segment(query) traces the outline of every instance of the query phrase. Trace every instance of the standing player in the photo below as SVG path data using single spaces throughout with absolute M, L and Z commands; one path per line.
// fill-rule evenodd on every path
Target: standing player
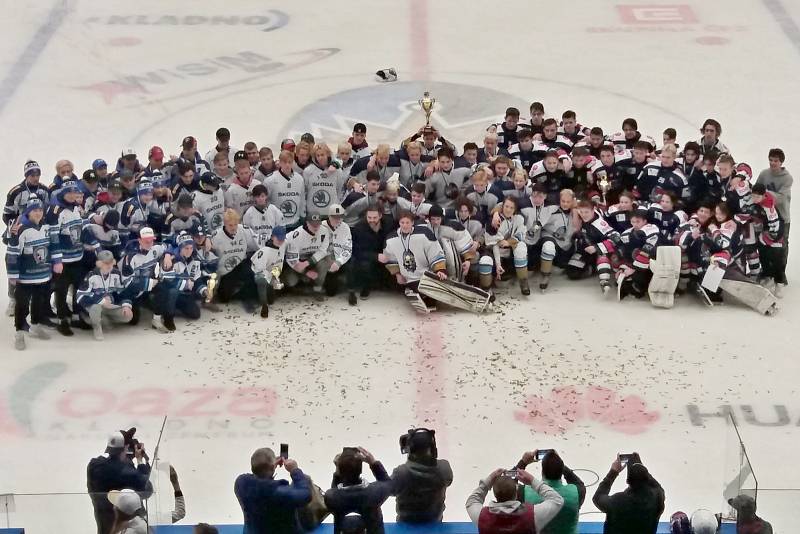
M 289 231 L 301 225 L 306 213 L 306 204 L 305 183 L 302 176 L 294 171 L 293 164 L 293 154 L 285 149 L 280 153 L 278 163 L 278 171 L 273 173 L 267 178 L 266 185 L 271 202 L 281 210 L 283 216 L 281 224 Z

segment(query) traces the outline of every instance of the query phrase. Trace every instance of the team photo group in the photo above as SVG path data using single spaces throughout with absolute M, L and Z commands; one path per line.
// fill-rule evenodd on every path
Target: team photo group
M 745 164 L 723 143 L 721 123 L 710 118 L 680 139 L 673 128 L 665 129 L 658 140 L 639 131 L 636 119 L 625 118 L 619 131 L 581 125 L 573 110 L 548 119 L 543 105 L 534 101 L 524 119 L 517 108 L 507 108 L 503 121 L 478 130 L 475 141 L 457 147 L 430 122 L 434 101 L 427 93 L 419 102 L 429 121 L 396 146 L 369 143 L 366 125 L 355 123 L 351 137 L 332 147 L 306 132 L 299 140 L 285 139 L 276 151 L 251 141 L 236 149 L 228 129 L 218 128 L 212 149 L 202 153 L 194 136 L 184 137 L 175 156 L 154 145 L 143 154 L 127 147 L 110 163 L 98 158 L 83 172 L 67 159 L 58 161 L 50 184 L 41 177 L 47 170 L 32 159 L 24 163 L 22 180 L 9 191 L 3 214 L 10 315 L 14 317 L 16 349 L 25 349 L 27 338 L 48 339 L 53 332 L 72 337 L 75 328 L 90 330 L 98 341 L 113 324 L 137 324 L 145 308 L 155 330 L 175 331 L 175 316 L 195 319 L 237 299 L 247 311 L 268 319 L 274 299 L 309 293 L 318 302 L 341 294 L 354 307 L 374 290 L 394 291 L 419 313 L 429 313 L 442 305 L 480 313 L 493 309 L 496 287 L 512 284 L 524 296 L 579 279 L 595 278 L 598 297 L 621 300 L 641 299 L 659 308 L 672 308 L 676 296 L 712 306 L 729 300 L 767 315 L 775 314 L 786 280 L 792 177 L 785 169 L 782 149 L 764 147 L 763 162 Z

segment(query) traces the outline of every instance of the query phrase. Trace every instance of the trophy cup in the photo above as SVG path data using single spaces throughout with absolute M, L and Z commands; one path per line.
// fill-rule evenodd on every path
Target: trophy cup
M 282 265 L 278 265 L 271 268 L 272 281 L 271 285 L 275 290 L 279 290 L 283 289 L 284 285 L 281 281 L 280 278 L 282 271 Z
M 206 303 L 211 303 L 213 299 L 214 293 L 217 283 L 217 273 L 211 273 L 209 279 L 207 286 L 207 292 L 205 300 Z
M 603 174 L 600 178 L 598 185 L 601 191 L 603 204 L 604 206 L 608 206 L 607 205 L 606 195 L 611 186 L 611 185 L 606 174 Z
M 427 91 L 425 91 L 422 98 L 418 102 L 422 110 L 425 114 L 426 118 L 426 126 L 430 126 L 430 119 L 436 99 L 431 97 L 430 93 Z

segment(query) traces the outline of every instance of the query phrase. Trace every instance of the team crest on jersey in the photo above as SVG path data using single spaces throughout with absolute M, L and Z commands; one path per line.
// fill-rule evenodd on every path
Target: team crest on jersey
M 296 203 L 292 200 L 286 200 L 280 205 L 280 209 L 284 217 L 289 218 L 293 218 L 298 212 L 298 208 Z
M 417 270 L 417 266 L 415 256 L 411 250 L 405 250 L 402 257 L 403 265 L 404 269 L 409 272 L 414 272 Z
M 236 268 L 242 260 L 237 256 L 230 256 L 225 260 L 224 264 L 225 270 L 229 272 Z
M 312 198 L 312 202 L 315 206 L 320 208 L 329 206 L 330 200 L 330 195 L 327 191 L 323 190 L 319 190 L 315 192 Z
M 212 218 L 212 224 L 213 228 L 219 228 L 223 223 L 223 217 L 221 213 L 215 213 Z
M 48 258 L 48 250 L 47 246 L 39 246 L 34 249 L 32 255 L 34 260 L 36 264 L 43 264 L 47 262 Z

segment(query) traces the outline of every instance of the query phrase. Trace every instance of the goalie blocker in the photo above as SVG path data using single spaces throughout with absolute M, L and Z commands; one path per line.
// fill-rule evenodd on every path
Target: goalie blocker
M 487 311 L 490 303 L 491 294 L 484 290 L 462 283 L 450 280 L 440 280 L 436 274 L 430 271 L 425 271 L 417 288 L 419 293 L 437 301 L 456 308 L 477 313 Z

